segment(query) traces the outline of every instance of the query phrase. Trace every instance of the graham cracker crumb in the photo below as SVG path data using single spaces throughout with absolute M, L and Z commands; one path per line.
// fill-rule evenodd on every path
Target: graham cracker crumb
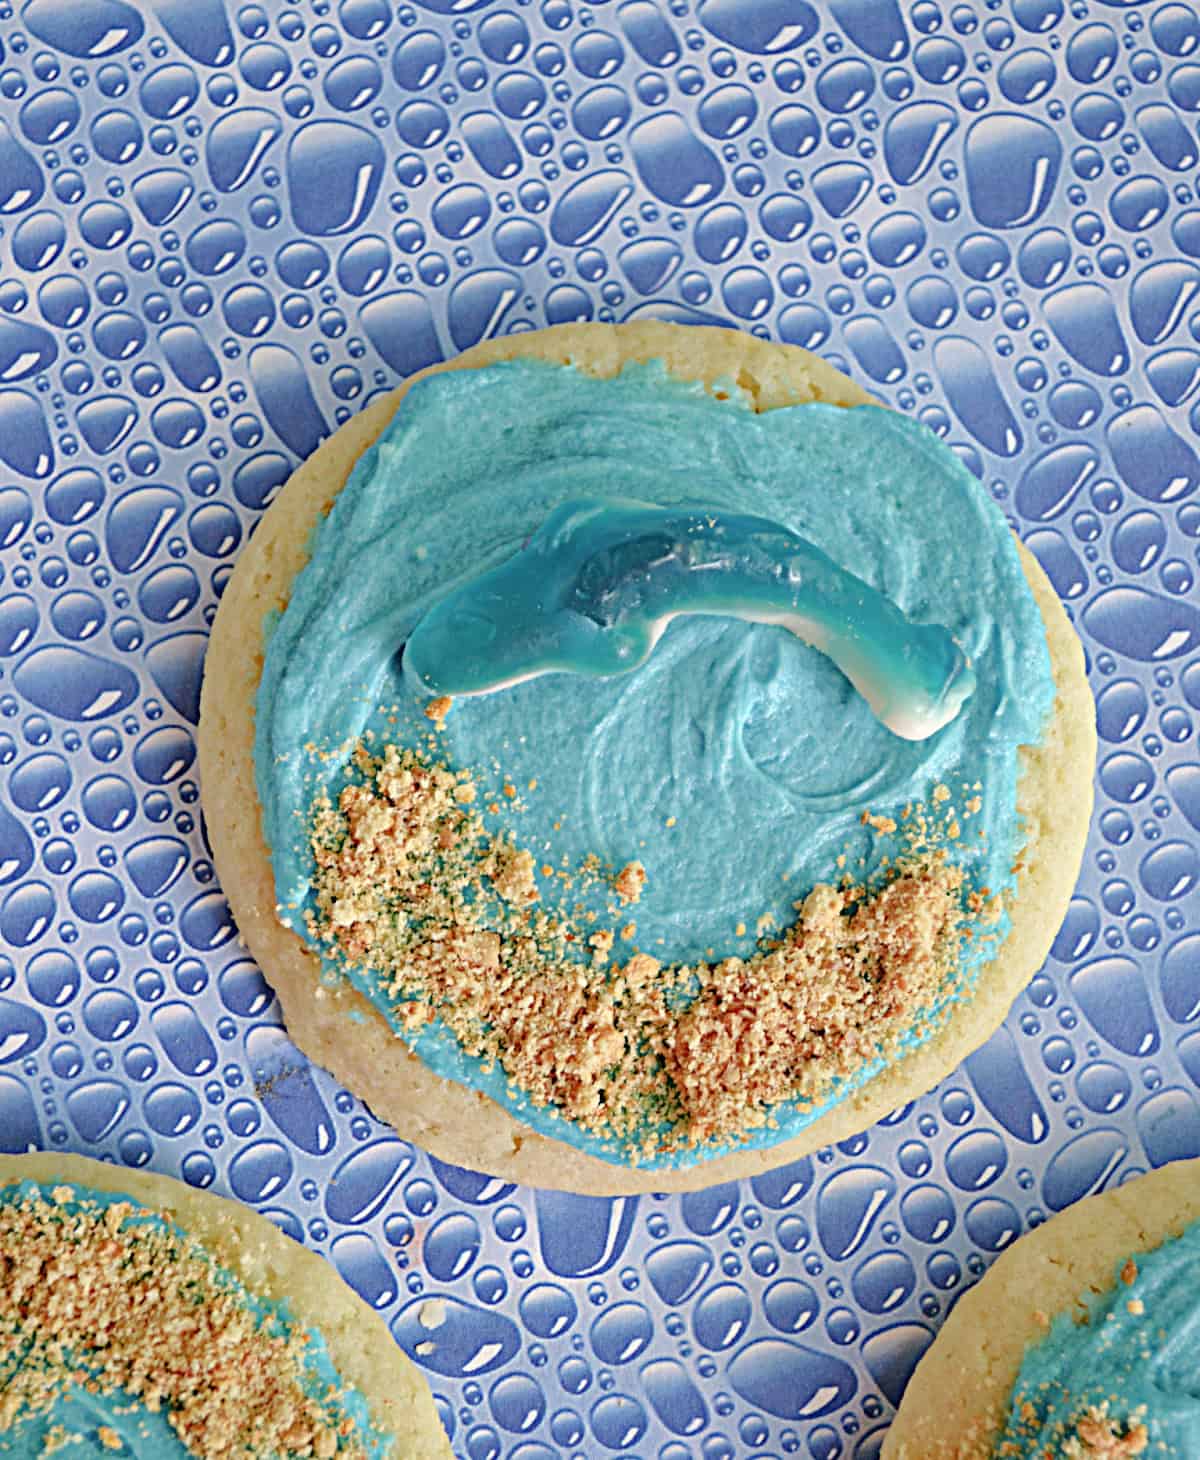
M 540 895 L 535 881 L 534 860 L 530 852 L 513 848 L 503 848 L 497 853 L 491 879 L 497 891 L 507 902 L 521 904 L 537 901 Z
M 1063 1453 L 1072 1460 L 1121 1460 L 1142 1454 L 1149 1446 L 1149 1434 L 1144 1424 L 1139 1421 L 1127 1427 L 1108 1415 L 1105 1407 L 1096 1407 L 1081 1415 L 1075 1422 L 1074 1450 L 1070 1438 Z
M 876 814 L 867 811 L 863 811 L 860 819 L 862 824 L 867 825 L 880 834 L 893 834 L 897 829 L 897 823 L 893 817 Z
M 309 932 L 338 960 L 372 970 L 400 1026 L 412 1030 L 435 1018 L 448 1027 L 467 1053 L 502 1068 L 511 1083 L 539 1105 L 554 1107 L 589 1131 L 622 1141 L 633 1157 L 727 1141 L 772 1123 L 780 1102 L 816 1103 L 866 1062 L 895 1053 L 917 1015 L 937 1018 L 968 929 L 962 873 L 917 838 L 929 837 L 923 822 L 879 885 L 813 888 L 795 925 L 750 957 L 666 968 L 644 952 L 614 963 L 612 929 L 578 930 L 565 915 L 539 907 L 532 853 L 490 834 L 461 792 L 466 775 L 389 744 L 377 758 L 361 747 L 354 764 L 362 779 L 314 807 L 311 842 L 317 869 Z M 630 862 L 614 883 L 623 902 L 636 901 L 646 876 L 642 863 Z M 628 922 L 620 935 L 630 941 L 637 928 Z
M 1137 1279 L 1139 1272 L 1138 1266 L 1133 1257 L 1128 1257 L 1121 1270 L 1120 1276 L 1123 1283 L 1127 1286 L 1131 1286 Z
M 607 960 L 616 940 L 611 930 L 602 930 L 592 934 L 588 938 L 588 944 L 593 950 L 592 960 L 595 967 L 602 967 Z
M 1133 1316 L 1143 1316 L 1145 1312 L 1145 1305 L 1142 1299 L 1137 1298 L 1127 1300 L 1126 1307 L 1128 1312 Z
M 614 881 L 614 889 L 623 905 L 636 904 L 640 899 L 646 879 L 646 871 L 641 861 L 630 861 L 620 871 Z
M 433 699 L 425 706 L 424 713 L 427 718 L 440 728 L 443 724 L 452 706 L 452 696 L 440 696 Z
M 120 1435 L 109 1426 L 98 1426 L 97 1435 L 103 1447 L 108 1450 L 119 1451 L 124 1448 Z

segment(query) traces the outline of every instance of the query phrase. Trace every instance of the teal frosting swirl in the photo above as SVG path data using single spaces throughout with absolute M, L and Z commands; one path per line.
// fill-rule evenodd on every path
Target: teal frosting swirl
M 1194 1223 L 1179 1237 L 1167 1241 L 1152 1252 L 1133 1254 L 1138 1274 L 1130 1284 L 1121 1277 L 1124 1260 L 1114 1268 L 1114 1285 L 1102 1295 L 1082 1294 L 1090 1320 L 1083 1325 L 1067 1314 L 1056 1316 L 1046 1337 L 1028 1349 L 1013 1390 L 1010 1420 L 993 1456 L 1024 1460 L 1058 1452 L 1078 1416 L 1092 1406 L 1104 1406 L 1110 1416 L 1124 1426 L 1139 1422 L 1147 1428 L 1146 1456 L 1200 1456 L 1200 1223 Z
M 305 823 L 313 795 L 344 780 L 344 763 L 313 758 L 305 746 L 339 747 L 367 733 L 422 749 L 428 740 L 424 693 L 407 684 L 399 651 L 424 615 L 458 586 L 513 557 L 556 508 L 574 499 L 623 498 L 670 509 L 703 498 L 720 512 L 757 514 L 787 527 L 888 598 L 912 623 L 944 625 L 971 663 L 977 686 L 953 721 L 927 740 L 906 741 L 890 733 L 827 656 L 777 627 L 701 615 L 675 618 L 640 668 L 607 680 L 549 673 L 500 693 L 456 701 L 443 730 L 444 755 L 495 791 L 505 778 L 522 792 L 495 820 L 541 861 L 576 868 L 591 854 L 616 868 L 641 860 L 649 877 L 636 909 L 637 946 L 666 962 L 752 952 L 759 919 L 789 925 L 797 898 L 842 874 L 838 859 L 870 876 L 899 850 L 861 822 L 861 812 L 894 813 L 944 782 L 960 805 L 965 785 L 982 799 L 954 852 L 974 886 L 1007 889 L 1020 836 L 1016 812 L 1017 746 L 1038 741 L 1054 691 L 1043 627 L 1002 514 L 953 453 L 915 422 L 880 408 L 809 404 L 759 414 L 734 385 L 723 402 L 651 362 L 599 381 L 571 368 L 525 361 L 431 376 L 415 384 L 377 443 L 364 454 L 310 543 L 311 555 L 269 637 L 256 705 L 256 779 L 280 907 L 303 938 L 313 870 Z M 485 1091 L 535 1127 L 610 1160 L 626 1154 L 511 1090 L 501 1072 L 482 1070 L 437 1023 L 410 1040 L 433 1070 Z M 783 1108 L 763 1144 L 793 1135 L 819 1111 Z M 351 979 L 387 1013 L 374 976 L 359 969 Z M 677 1152 L 662 1165 L 696 1159 Z
M 183 1444 L 170 1423 L 167 1410 L 153 1411 L 126 1392 L 94 1393 L 73 1383 L 47 1408 L 21 1417 L 10 1431 L 0 1433 L 0 1456 L 5 1460 L 44 1460 L 49 1432 L 60 1428 L 72 1436 L 72 1443 L 60 1453 L 71 1460 L 112 1460 L 114 1452 L 138 1460 L 188 1460 L 195 1453 Z M 340 1391 L 342 1410 L 356 1427 L 356 1434 L 373 1460 L 382 1460 L 393 1452 L 392 1439 L 372 1427 L 367 1401 L 361 1393 L 344 1385 L 320 1332 L 309 1329 L 310 1341 L 306 1348 L 304 1380 L 308 1394 L 322 1397 L 332 1389 Z M 65 1182 L 43 1184 L 27 1180 L 0 1188 L 0 1205 L 33 1198 L 52 1200 L 67 1212 L 86 1206 L 94 1210 L 129 1203 L 136 1209 L 126 1219 L 125 1226 L 148 1226 L 187 1237 L 183 1231 L 156 1214 L 142 1210 L 135 1198 Z M 246 1290 L 231 1272 L 213 1263 L 218 1282 L 237 1297 L 271 1332 L 290 1333 L 296 1325 L 289 1303 L 264 1300 Z M 101 1427 L 114 1431 L 126 1447 L 119 1453 L 105 1446 L 97 1434 Z M 65 1187 L 75 1192 L 75 1203 L 51 1197 L 51 1190 L 59 1194 Z M 0 1393 L 4 1388 L 4 1362 L 0 1355 Z

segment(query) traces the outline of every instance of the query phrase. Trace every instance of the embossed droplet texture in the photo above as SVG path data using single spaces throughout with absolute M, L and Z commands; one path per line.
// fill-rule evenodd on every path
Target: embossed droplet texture
M 540 1460 L 564 1454 L 876 1456 L 892 1402 L 956 1295 L 1025 1228 L 1068 1202 L 1200 1146 L 1200 768 L 1200 563 L 1200 203 L 1195 195 L 1200 99 L 1200 17 L 1179 0 L 1074 11 L 1062 0 L 1007 0 L 996 9 L 881 0 L 612 0 L 607 4 L 346 0 L 306 9 L 200 0 L 21 0 L 0 23 L 0 1150 L 84 1148 L 234 1194 L 325 1255 L 433 1377 L 440 1410 L 462 1454 Z M 476 340 L 552 322 L 632 319 L 734 324 L 819 351 L 948 442 L 1006 513 L 1072 613 L 1087 651 L 1100 737 L 1095 825 L 1078 886 L 1047 958 L 1001 1030 L 946 1083 L 863 1136 L 773 1171 L 686 1197 L 616 1202 L 539 1195 L 429 1158 L 383 1126 L 292 1049 L 270 987 L 238 941 L 204 836 L 194 728 L 208 624 L 240 549 L 300 458 L 382 391 Z M 448 1299 L 443 1327 L 420 1321 L 428 1297 Z
M 967 135 L 964 152 L 964 165 L 973 213 L 983 227 L 1010 228 L 1034 222 L 1050 205 L 1057 182 L 1063 150 L 1057 134 L 1046 123 L 1018 113 L 1000 112 L 974 122 Z

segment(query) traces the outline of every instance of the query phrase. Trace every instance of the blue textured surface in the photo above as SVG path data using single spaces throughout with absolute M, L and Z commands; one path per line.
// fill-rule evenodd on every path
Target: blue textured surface
M 872 1457 L 910 1369 L 953 1299 L 1024 1226 L 1127 1173 L 1200 1151 L 1200 763 L 1200 612 L 1196 605 L 1200 404 L 1199 24 L 1190 5 L 1036 0 L 722 0 L 526 5 L 450 0 L 263 6 L 215 0 L 33 0 L 0 10 L 0 939 L 0 1147 L 97 1150 L 239 1195 L 331 1259 L 413 1350 L 423 1297 L 444 1295 L 449 1317 L 425 1366 L 461 1456 Z M 1097 815 L 1078 894 L 1050 959 L 997 1037 L 938 1091 L 858 1140 L 768 1177 L 683 1198 L 615 1202 L 533 1194 L 439 1166 L 392 1135 L 288 1047 L 263 980 L 238 946 L 199 829 L 193 731 L 206 626 L 240 543 L 295 461 L 380 387 L 492 330 L 649 314 L 730 321 L 818 349 L 953 443 L 1006 507 L 1080 623 L 1090 657 L 1102 736 Z

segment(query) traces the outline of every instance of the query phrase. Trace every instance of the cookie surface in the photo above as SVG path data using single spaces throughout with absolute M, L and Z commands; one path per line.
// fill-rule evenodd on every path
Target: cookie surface
M 362 454 L 388 422 L 404 392 L 404 387 L 375 403 L 328 441 L 296 472 L 262 521 L 225 592 L 210 643 L 203 694 L 200 747 L 206 814 L 217 865 L 240 928 L 278 993 L 292 1038 L 410 1137 L 445 1160 L 529 1183 L 600 1193 L 694 1188 L 768 1168 L 851 1134 L 929 1087 L 987 1038 L 1044 956 L 1072 889 L 1088 821 L 1095 736 L 1080 647 L 1045 577 L 1026 553 L 1021 558 L 1047 629 L 1057 690 L 1056 708 L 1040 746 L 1023 753 L 1019 801 L 1026 837 L 1011 932 L 975 990 L 934 1037 L 792 1139 L 769 1149 L 737 1152 L 679 1170 L 647 1172 L 616 1166 L 536 1134 L 485 1096 L 435 1076 L 393 1036 L 382 1016 L 354 990 L 319 986 L 317 958 L 275 919 L 271 864 L 261 832 L 252 763 L 254 697 L 260 672 L 263 618 L 286 604 L 290 582 L 305 562 L 308 536 Z M 628 362 L 662 359 L 672 375 L 708 383 L 736 380 L 762 410 L 816 399 L 851 407 L 869 399 L 850 382 L 807 353 L 735 332 L 654 324 L 570 326 L 488 342 L 440 369 L 478 367 L 517 356 L 572 363 L 588 374 L 612 375 Z
M 286 1303 L 299 1326 L 320 1333 L 339 1377 L 366 1399 L 373 1429 L 395 1438 L 390 1453 L 400 1460 L 448 1460 L 451 1451 L 427 1385 L 394 1341 L 383 1320 L 348 1288 L 328 1263 L 284 1235 L 268 1219 L 236 1203 L 164 1176 L 117 1167 L 87 1158 L 54 1153 L 23 1156 L 0 1156 L 0 1189 L 28 1181 L 50 1190 L 67 1183 L 94 1193 L 124 1197 L 180 1228 L 257 1298 L 273 1303 Z M 153 1354 L 144 1359 L 146 1371 L 153 1367 Z
M 1046 1320 L 1071 1309 L 1082 1296 L 1105 1292 L 1113 1286 L 1114 1272 L 1127 1257 L 1152 1250 L 1200 1218 L 1200 1161 L 1188 1160 L 1165 1167 L 1108 1192 L 1086 1198 L 1018 1240 L 1002 1254 L 981 1281 L 960 1300 L 908 1384 L 899 1412 L 883 1444 L 882 1460 L 992 1460 L 994 1442 L 1000 1435 L 1026 1348 L 1046 1335 Z

